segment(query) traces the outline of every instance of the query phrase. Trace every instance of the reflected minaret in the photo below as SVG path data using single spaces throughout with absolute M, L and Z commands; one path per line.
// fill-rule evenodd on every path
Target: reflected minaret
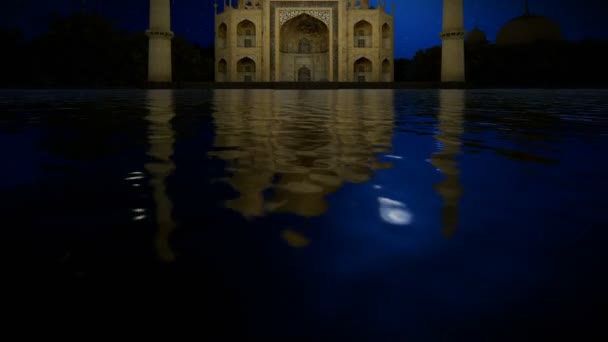
M 148 155 L 152 160 L 144 166 L 150 178 L 150 184 L 153 190 L 153 196 L 156 207 L 156 221 L 158 228 L 156 239 L 156 248 L 160 259 L 166 262 L 174 261 L 175 257 L 169 242 L 170 235 L 175 228 L 175 223 L 172 216 L 173 205 L 167 194 L 166 182 L 167 178 L 174 170 L 175 166 L 171 158 L 175 141 L 175 133 L 170 122 L 175 116 L 172 90 L 149 90 L 147 94 L 147 102 L 149 113 L 146 119 L 149 123 L 148 134 L 149 151 Z
M 237 198 L 228 202 L 227 206 L 247 217 L 261 216 L 271 212 L 284 212 L 306 217 L 315 217 L 323 214 L 328 209 L 327 196 L 341 188 L 346 183 L 362 183 L 368 181 L 376 170 L 387 168 L 392 165 L 378 161 L 377 154 L 391 151 L 394 116 L 393 90 L 342 90 L 334 92 L 243 90 L 239 91 L 216 90 L 214 119 L 216 127 L 215 150 L 209 154 L 226 161 L 230 175 L 226 182 L 240 194 Z
M 465 32 L 464 27 L 463 0 L 443 0 L 443 30 L 440 35 L 442 42 L 441 82 L 465 82 L 465 59 L 464 44 Z
M 460 181 L 460 172 L 457 159 L 461 152 L 462 140 L 462 136 L 464 129 L 464 108 L 465 90 L 440 90 L 439 94 L 440 108 L 438 116 L 438 126 L 439 132 L 434 136 L 439 143 L 441 149 L 431 157 L 431 163 L 443 174 L 444 179 L 435 186 L 435 189 L 442 198 L 443 202 L 442 211 L 442 217 L 443 235 L 447 238 L 451 238 L 457 230 L 459 222 L 459 205 L 463 190 Z
M 171 42 L 174 35 L 171 29 L 171 8 L 170 0 L 150 0 L 150 28 L 145 32 L 149 38 L 149 45 L 148 78 L 149 82 L 172 82 L 172 65 Z

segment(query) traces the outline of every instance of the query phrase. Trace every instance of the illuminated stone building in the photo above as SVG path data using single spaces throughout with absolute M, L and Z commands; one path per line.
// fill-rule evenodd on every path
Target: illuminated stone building
M 215 1 L 215 81 L 220 82 L 303 82 L 314 81 L 337 82 L 394 82 L 394 19 L 395 5 L 388 14 L 385 0 L 378 0 L 378 7 L 370 6 L 369 0 L 240 0 L 234 5 L 232 0 L 225 0 L 222 7 Z M 172 82 L 171 40 L 174 34 L 171 30 L 171 0 L 150 0 L 150 17 L 148 78 L 149 82 Z M 443 29 L 440 35 L 443 41 L 442 58 L 442 82 L 464 82 L 464 32 L 463 0 L 444 0 L 443 13 Z
M 235 7 L 226 0 L 221 13 L 216 11 L 215 23 L 216 35 L 216 81 L 222 82 L 263 81 L 277 82 L 288 81 L 358 81 L 393 82 L 394 41 L 393 36 L 394 25 L 393 16 L 386 11 L 385 0 L 379 1 L 380 5 L 376 8 L 371 7 L 368 0 L 357 1 L 339 0 L 257 0 L 253 1 L 239 0 Z

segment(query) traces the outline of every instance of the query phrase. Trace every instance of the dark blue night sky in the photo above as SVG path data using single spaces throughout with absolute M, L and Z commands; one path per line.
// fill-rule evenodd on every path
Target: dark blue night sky
M 441 14 L 442 0 L 394 0 L 397 6 L 396 21 L 396 57 L 411 57 L 417 50 L 440 44 L 438 34 L 441 29 Z M 604 19 L 600 16 L 606 6 L 605 1 L 593 0 L 530 0 L 531 12 L 547 16 L 559 22 L 567 40 L 596 39 L 608 39 L 602 25 Z M 44 32 L 50 15 L 53 11 L 64 14 L 82 8 L 83 0 L 21 0 L 12 2 L 7 9 L 0 13 L 0 27 L 19 27 L 29 36 Z M 213 44 L 213 0 L 173 0 L 173 30 L 179 35 L 186 36 L 188 40 L 205 45 Z M 469 30 L 477 26 L 486 32 L 489 39 L 493 41 L 500 27 L 510 19 L 524 13 L 524 0 L 465 0 L 465 26 Z M 133 31 L 147 29 L 147 0 L 85 0 L 87 7 L 113 19 L 119 27 Z M 372 4 L 377 1 L 371 0 Z

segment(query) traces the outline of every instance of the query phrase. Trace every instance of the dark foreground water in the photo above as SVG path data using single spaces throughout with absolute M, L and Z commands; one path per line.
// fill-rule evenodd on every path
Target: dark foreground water
M 34 281 L 39 291 L 52 283 L 81 290 L 95 284 L 136 296 L 151 306 L 149 313 L 162 317 L 186 311 L 201 335 L 217 332 L 258 336 L 342 336 L 357 340 L 520 340 L 596 332 L 594 323 L 605 317 L 607 209 L 608 91 L 583 90 L 417 91 L 365 90 L 314 91 L 230 90 L 206 91 L 111 91 L 0 91 L 0 208 L 12 279 Z M 104 293 L 103 289 L 80 297 L 85 301 Z M 160 305 L 175 305 L 172 311 L 160 311 Z

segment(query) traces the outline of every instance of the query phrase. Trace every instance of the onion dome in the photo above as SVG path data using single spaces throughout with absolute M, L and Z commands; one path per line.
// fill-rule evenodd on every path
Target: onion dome
M 526 2 L 526 11 L 524 15 L 515 18 L 511 20 L 501 28 L 497 36 L 496 43 L 500 45 L 528 44 L 543 41 L 559 41 L 564 39 L 559 25 L 554 21 L 546 17 L 538 15 L 533 15 L 529 13 L 527 0 Z
M 469 33 L 466 38 L 466 42 L 467 44 L 476 45 L 483 44 L 487 42 L 487 38 L 485 33 L 481 30 L 477 28 L 476 28 L 469 32 Z

